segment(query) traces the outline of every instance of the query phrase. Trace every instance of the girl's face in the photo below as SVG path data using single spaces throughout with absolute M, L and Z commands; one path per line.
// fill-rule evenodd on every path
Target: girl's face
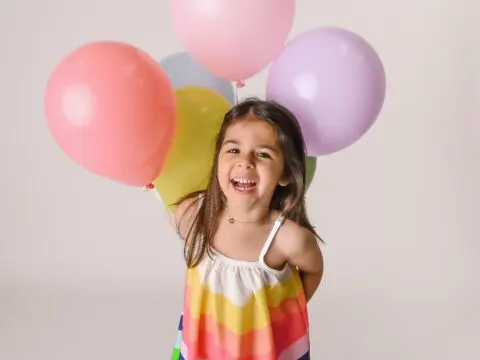
M 226 131 L 218 159 L 218 178 L 219 184 L 229 204 L 251 204 L 259 202 L 269 204 L 276 188 L 282 180 L 284 158 L 274 129 L 267 121 L 257 119 L 254 115 L 248 115 L 243 119 L 232 123 Z

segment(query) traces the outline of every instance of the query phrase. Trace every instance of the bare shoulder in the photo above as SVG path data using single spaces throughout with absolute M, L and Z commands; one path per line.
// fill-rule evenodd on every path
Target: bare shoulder
M 313 232 L 293 221 L 286 219 L 278 234 L 277 241 L 279 250 L 281 251 L 287 262 L 304 270 L 313 272 L 320 271 L 323 267 L 323 257 L 317 238 Z
M 191 197 L 186 199 L 179 204 L 174 211 L 173 216 L 175 221 L 175 225 L 180 236 L 184 239 L 188 236 L 189 229 L 190 229 L 197 214 L 199 206 L 200 196 L 196 197 Z
M 286 219 L 283 224 L 280 231 L 278 233 L 277 240 L 279 244 L 284 252 L 289 253 L 303 250 L 307 246 L 318 246 L 315 234 L 308 229 L 291 220 Z

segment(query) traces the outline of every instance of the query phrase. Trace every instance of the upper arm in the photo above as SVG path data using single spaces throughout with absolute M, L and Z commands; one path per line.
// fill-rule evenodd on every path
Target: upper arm
M 306 273 L 323 273 L 323 256 L 315 236 L 312 232 L 307 229 L 301 228 L 296 228 L 291 231 L 290 237 L 286 243 L 289 244 L 285 246 L 285 256 L 289 264 L 298 267 L 299 270 Z
M 182 239 L 186 239 L 189 231 L 193 224 L 198 208 L 197 203 L 200 199 L 193 197 L 192 198 L 188 198 L 183 201 L 178 205 L 173 214 L 176 229 Z

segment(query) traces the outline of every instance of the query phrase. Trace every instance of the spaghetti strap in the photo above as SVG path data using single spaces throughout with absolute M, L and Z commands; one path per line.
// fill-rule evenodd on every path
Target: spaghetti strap
M 264 258 L 266 254 L 271 246 L 276 235 L 284 220 L 284 216 L 280 215 L 275 221 L 273 226 L 262 249 L 260 253 L 259 260 L 260 263 L 265 264 L 264 262 Z

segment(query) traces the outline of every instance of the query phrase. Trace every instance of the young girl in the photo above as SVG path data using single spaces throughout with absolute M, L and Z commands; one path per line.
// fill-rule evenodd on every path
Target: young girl
M 209 360 L 310 360 L 310 352 L 307 304 L 319 286 L 323 271 L 323 258 L 317 242 L 318 236 L 307 218 L 305 206 L 306 153 L 300 127 L 295 118 L 287 109 L 273 102 L 254 99 L 247 99 L 237 105 L 226 114 L 216 142 L 215 156 L 207 189 L 203 192 L 191 194 L 178 202 L 175 217 L 178 233 L 185 242 L 185 255 L 187 267 L 184 306 L 172 359 Z

